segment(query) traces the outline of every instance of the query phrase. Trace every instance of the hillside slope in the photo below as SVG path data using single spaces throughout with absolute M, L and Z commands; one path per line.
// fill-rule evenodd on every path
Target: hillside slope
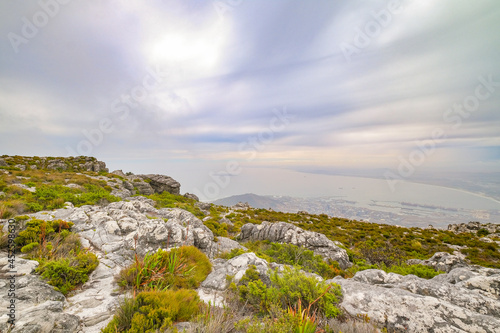
M 496 226 L 473 223 L 465 225 L 450 226 L 450 230 L 407 228 L 330 217 L 324 214 L 285 213 L 242 205 L 227 207 L 198 202 L 193 195 L 180 196 L 180 183 L 165 175 L 135 175 L 118 171 L 109 174 L 104 163 L 91 158 L 37 158 L 4 156 L 0 168 L 0 220 L 2 224 L 0 248 L 16 250 L 16 328 L 12 331 L 65 332 L 109 332 L 132 330 L 133 325 L 153 325 L 150 329 L 166 328 L 179 321 L 190 321 L 187 332 L 197 332 L 197 327 L 213 327 L 218 332 L 255 332 L 263 322 L 272 331 L 289 332 L 302 325 L 293 319 L 300 304 L 314 303 L 317 317 L 306 315 L 305 320 L 328 332 L 349 331 L 376 332 L 378 328 L 393 332 L 416 332 L 433 330 L 437 332 L 480 331 L 493 332 L 499 327 L 500 239 Z M 182 314 L 173 308 L 175 296 L 188 305 L 193 303 L 192 312 Z M 0 254 L 0 274 L 8 276 L 10 262 L 5 251 Z M 232 306 L 221 309 L 197 307 L 199 300 Z M 299 289 L 311 283 L 316 296 L 312 300 Z M 7 330 L 9 317 L 0 316 L 0 330 Z M 135 307 L 134 302 L 150 302 L 145 312 Z M 125 307 L 137 314 L 137 318 L 122 317 Z M 9 285 L 5 283 L 0 286 L 1 293 L 8 295 Z M 4 297 L 0 306 L 7 308 L 10 298 Z M 11 234 L 16 237 L 14 243 L 7 242 Z M 216 318 L 234 318 L 220 323 Z M 289 271 L 288 265 L 296 266 L 297 271 Z M 17 226 L 14 235 L 8 225 Z M 178 247 L 177 252 L 161 252 Z M 160 302 L 167 296 L 169 305 Z M 285 275 L 273 275 L 273 269 Z

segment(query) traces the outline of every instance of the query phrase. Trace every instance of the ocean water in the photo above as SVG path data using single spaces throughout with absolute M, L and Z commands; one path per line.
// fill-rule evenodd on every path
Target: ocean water
M 471 220 L 492 223 L 500 223 L 500 201 L 477 194 L 461 190 L 438 186 L 401 181 L 393 188 L 383 179 L 315 174 L 275 169 L 249 169 L 236 176 L 232 176 L 224 185 L 218 187 L 217 197 L 212 193 L 204 193 L 200 189 L 197 194 L 203 200 L 210 200 L 246 193 L 252 193 L 260 195 L 289 196 L 301 198 L 332 198 L 332 205 L 349 207 L 336 214 L 340 217 L 363 219 L 371 221 L 412 226 L 426 226 L 431 224 L 443 227 L 450 223 L 463 223 Z M 379 215 L 377 212 L 388 213 Z

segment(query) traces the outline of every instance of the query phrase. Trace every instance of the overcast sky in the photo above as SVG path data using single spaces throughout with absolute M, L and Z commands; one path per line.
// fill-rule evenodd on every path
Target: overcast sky
M 286 1 L 227 0 L 217 1 L 59 0 L 23 1 L 5 0 L 0 3 L 0 154 L 51 156 L 92 155 L 106 162 L 113 169 L 120 168 L 127 171 L 169 173 L 179 179 L 197 179 L 199 174 L 230 172 L 260 168 L 281 168 L 314 172 L 334 172 L 342 170 L 388 170 L 402 177 L 406 175 L 401 165 L 406 163 L 416 170 L 500 171 L 500 3 L 496 0 Z

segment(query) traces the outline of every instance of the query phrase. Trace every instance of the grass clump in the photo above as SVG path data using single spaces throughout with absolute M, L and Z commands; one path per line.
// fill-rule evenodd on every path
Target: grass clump
M 73 224 L 62 220 L 46 221 L 35 219 L 26 221 L 26 228 L 21 231 L 15 239 L 16 245 L 21 248 L 21 252 L 26 253 L 26 258 L 37 260 L 40 264 L 36 271 L 58 290 L 65 295 L 87 281 L 89 276 L 95 269 L 99 263 L 96 256 L 82 247 L 77 234 L 72 233 L 70 229 Z
M 269 262 L 275 262 L 280 264 L 284 264 L 296 267 L 305 271 L 315 273 L 326 279 L 329 279 L 339 275 L 339 268 L 338 263 L 332 261 L 326 262 L 320 255 L 315 255 L 313 251 L 291 244 L 272 243 L 268 241 L 251 241 L 243 244 L 246 247 L 252 252 L 253 252 L 259 257 Z M 241 249 L 234 249 L 219 256 L 224 259 L 230 259 L 249 251 Z
M 336 284 L 328 284 L 302 272 L 297 268 L 286 267 L 283 272 L 271 272 L 269 286 L 261 280 L 255 266 L 250 266 L 238 284 L 232 283 L 230 288 L 238 294 L 241 303 L 250 306 L 253 311 L 260 315 L 241 319 L 235 326 L 240 332 L 255 333 L 264 331 L 278 333 L 294 332 L 315 333 L 319 324 L 318 318 L 336 318 L 342 313 L 337 306 L 341 297 L 341 287 Z
M 118 280 L 118 284 L 124 288 L 132 288 L 135 292 L 145 290 L 159 290 L 189 288 L 197 288 L 202 281 L 207 277 L 211 270 L 211 264 L 208 258 L 199 250 L 193 246 L 184 246 L 167 251 L 160 249 L 155 254 L 148 254 L 143 258 L 136 257 L 135 263 L 121 271 Z
M 125 332 L 130 333 L 164 332 L 167 329 L 172 326 L 173 322 L 180 321 L 187 321 L 199 312 L 199 298 L 195 290 L 178 289 L 180 290 L 168 290 L 160 291 L 156 290 L 140 292 L 134 299 L 126 299 L 121 305 L 111 322 L 101 332 L 106 333 Z

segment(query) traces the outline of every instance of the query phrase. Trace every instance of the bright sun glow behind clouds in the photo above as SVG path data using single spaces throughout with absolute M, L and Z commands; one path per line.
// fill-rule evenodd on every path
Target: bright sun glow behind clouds
M 151 64 L 157 64 L 164 67 L 178 66 L 182 71 L 184 75 L 183 79 L 199 78 L 201 76 L 209 76 L 217 73 L 218 66 L 221 61 L 222 50 L 224 47 L 227 34 L 220 22 L 202 30 L 192 27 L 179 29 L 171 26 L 172 24 L 164 28 L 164 33 L 156 34 L 156 37 L 148 42 L 146 46 L 146 57 Z

